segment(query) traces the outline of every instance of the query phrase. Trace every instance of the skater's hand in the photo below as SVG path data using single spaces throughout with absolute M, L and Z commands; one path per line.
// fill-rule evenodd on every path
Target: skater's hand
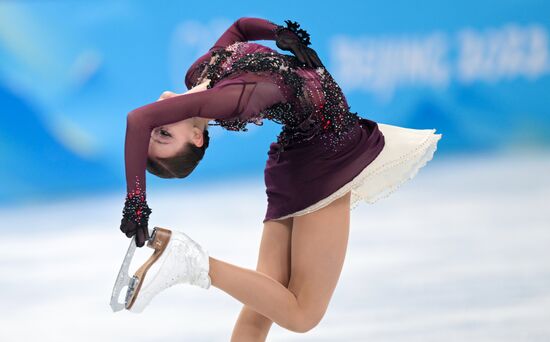
M 124 207 L 122 211 L 123 217 L 121 221 L 120 229 L 129 239 L 135 235 L 135 242 L 137 247 L 142 247 L 149 238 L 148 223 L 149 216 L 152 211 L 148 205 L 144 193 L 140 191 L 132 192 L 127 194 Z
M 310 45 L 309 34 L 304 30 L 298 28 L 299 24 L 286 20 L 287 28 L 281 27 L 277 32 L 275 42 L 280 49 L 292 52 L 297 59 L 303 64 L 311 68 L 325 67 L 314 50 L 306 45 Z
M 135 242 L 137 247 L 143 247 L 146 241 L 150 238 L 149 234 L 148 225 L 138 224 L 124 217 L 122 217 L 120 229 L 128 238 L 132 238 L 136 234 Z

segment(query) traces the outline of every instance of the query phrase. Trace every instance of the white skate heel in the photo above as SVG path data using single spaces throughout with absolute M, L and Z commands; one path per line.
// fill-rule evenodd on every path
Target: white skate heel
M 135 313 L 141 313 L 155 296 L 163 290 L 179 283 L 196 285 L 205 289 L 209 289 L 211 282 L 209 274 L 209 260 L 208 251 L 182 232 L 155 227 L 147 246 L 155 250 L 151 256 L 135 273 L 129 283 L 126 298 L 126 309 Z M 153 273 L 148 272 L 152 266 L 157 270 Z

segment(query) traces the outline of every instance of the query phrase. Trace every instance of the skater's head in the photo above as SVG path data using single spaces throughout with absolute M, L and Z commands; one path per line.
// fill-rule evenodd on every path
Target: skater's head
M 191 173 L 203 158 L 209 143 L 208 120 L 203 118 L 193 117 L 176 123 L 155 128 L 152 132 L 149 145 L 147 164 L 147 171 L 161 178 L 185 178 Z

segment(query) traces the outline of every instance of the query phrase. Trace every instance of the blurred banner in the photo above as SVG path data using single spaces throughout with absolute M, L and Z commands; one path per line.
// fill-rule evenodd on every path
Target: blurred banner
M 288 1 L 247 3 L 214 1 L 204 2 L 165 1 L 161 3 L 140 1 L 4 1 L 0 6 L 0 205 L 63 196 L 124 189 L 124 143 L 126 115 L 130 110 L 156 100 L 163 91 L 185 92 L 183 78 L 189 65 L 210 47 L 221 33 L 237 19 L 244 16 L 264 18 L 283 25 L 285 19 L 297 20 L 311 35 L 312 46 L 344 90 L 352 111 L 375 121 L 415 128 L 435 128 L 444 135 L 437 152 L 439 156 L 472 153 L 492 153 L 546 149 L 550 146 L 550 110 L 548 104 L 550 61 L 549 49 L 550 3 L 541 1 L 406 1 L 339 1 L 336 7 L 333 2 Z M 212 143 L 203 162 L 183 184 L 223 178 L 262 176 L 269 143 L 274 140 L 281 126 L 266 121 L 262 127 L 249 124 L 249 132 L 229 132 L 211 126 Z M 148 176 L 153 182 L 163 186 L 175 183 Z M 261 41 L 266 45 L 276 48 L 273 42 Z

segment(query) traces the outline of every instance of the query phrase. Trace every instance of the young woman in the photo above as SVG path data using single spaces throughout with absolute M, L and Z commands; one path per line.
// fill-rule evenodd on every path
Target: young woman
M 244 304 L 232 335 L 234 341 L 265 340 L 272 322 L 292 331 L 305 332 L 316 326 L 324 315 L 340 275 L 347 247 L 351 211 L 361 199 L 371 203 L 395 190 L 399 185 L 411 178 L 432 158 L 442 134 L 435 134 L 435 129 L 412 129 L 376 123 L 351 112 L 344 94 L 309 45 L 309 35 L 294 22 L 286 20 L 286 27 L 258 18 L 240 18 L 224 33 L 210 50 L 190 67 L 185 79 L 189 91 L 183 94 L 165 92 L 158 101 L 133 110 L 128 114 L 125 147 L 127 194 L 120 229 L 129 237 L 134 237 L 138 248 L 146 244 L 156 252 L 135 276 L 136 282 L 129 291 L 126 309 L 140 313 L 154 296 L 164 289 L 178 283 L 188 283 L 208 289 L 212 285 L 224 291 Z M 202 158 L 209 144 L 208 125 L 219 125 L 231 131 L 245 131 L 248 123 L 261 125 L 264 118 L 282 124 L 282 130 L 270 147 L 264 174 L 267 197 L 267 208 L 256 270 L 246 269 L 209 256 L 207 250 L 181 232 L 156 227 L 152 234 L 147 227 L 151 210 L 146 203 L 145 170 L 162 178 L 183 178 L 190 174 Z M 248 40 L 275 40 L 278 48 L 293 52 L 293 57 Z M 144 275 L 154 263 L 158 268 L 155 274 Z

